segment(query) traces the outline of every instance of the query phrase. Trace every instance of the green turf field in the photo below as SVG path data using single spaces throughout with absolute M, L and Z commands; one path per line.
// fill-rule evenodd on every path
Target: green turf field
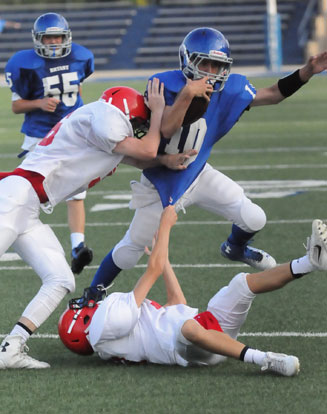
M 50 363 L 53 368 L 39 372 L 13 371 L 0 372 L 1 413 L 46 413 L 51 414 L 74 413 L 170 413 L 325 413 L 327 408 L 326 385 L 327 359 L 326 355 L 327 331 L 325 314 L 327 285 L 326 274 L 315 273 L 291 284 L 281 291 L 259 296 L 254 303 L 240 340 L 253 347 L 297 355 L 301 362 L 301 372 L 297 378 L 285 378 L 261 372 L 257 367 L 230 360 L 222 365 L 210 368 L 191 368 L 151 366 L 117 366 L 105 363 L 95 357 L 80 357 L 65 349 L 57 337 L 57 321 L 67 302 L 63 303 L 29 343 L 30 355 Z M 250 197 L 267 211 L 268 224 L 257 236 L 254 245 L 270 252 L 280 263 L 304 254 L 303 242 L 311 231 L 311 219 L 326 218 L 326 104 L 327 76 L 320 76 L 313 79 L 295 95 L 278 106 L 252 109 L 217 146 L 209 162 L 243 185 Z M 219 253 L 219 247 L 229 233 L 231 225 L 221 218 L 194 207 L 179 215 L 179 221 L 172 232 L 170 255 L 190 305 L 204 309 L 209 298 L 236 273 L 250 268 L 224 260 Z M 122 196 L 130 195 L 129 180 L 139 178 L 140 172 L 126 166 L 120 166 L 116 174 L 89 190 L 86 202 L 87 220 L 86 235 L 88 244 L 94 249 L 95 257 L 92 265 L 76 278 L 77 287 L 75 296 L 81 294 L 84 287 L 88 286 L 100 261 L 125 232 L 134 213 L 124 206 L 129 202 Z M 1 301 L 0 335 L 7 334 L 39 287 L 39 279 L 22 261 L 1 261 Z M 19 151 L 22 137 L 19 132 L 22 116 L 11 114 L 9 89 L 1 88 L 0 117 L 0 171 L 10 170 L 19 164 L 15 156 Z M 52 225 L 65 250 L 68 260 L 70 255 L 69 229 L 66 223 L 66 205 L 58 205 L 52 216 L 42 214 L 42 220 Z M 131 290 L 146 263 L 142 260 L 137 268 L 122 273 L 115 281 L 114 292 Z M 98 98 L 102 91 L 115 83 L 89 83 L 84 84 L 84 99 L 86 103 Z M 161 282 L 151 291 L 151 297 L 158 302 L 164 302 L 164 290 Z M 257 87 L 270 85 L 275 79 L 256 79 L 252 82 Z M 100 204 L 122 204 L 121 208 L 99 211 Z M 130 85 L 143 91 L 145 82 L 134 82 Z

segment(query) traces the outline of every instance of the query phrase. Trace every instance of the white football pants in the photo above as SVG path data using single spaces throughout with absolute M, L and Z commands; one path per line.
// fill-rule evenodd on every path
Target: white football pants
M 231 281 L 228 285 L 220 289 L 209 301 L 207 308 L 215 317 L 218 321 L 223 331 L 234 339 L 236 339 L 239 333 L 241 328 L 245 321 L 253 301 L 256 295 L 249 289 L 246 278 L 247 273 L 238 273 Z M 177 336 L 176 347 L 179 354 L 185 359 L 192 363 L 210 365 L 215 365 L 225 360 L 226 357 L 206 351 L 194 345 L 188 341 L 180 331 Z
M 25 262 L 33 268 L 40 278 L 42 282 L 43 291 L 46 290 L 49 297 L 51 297 L 51 289 L 54 289 L 53 296 L 59 300 L 58 289 L 65 293 L 75 291 L 75 283 L 74 276 L 66 260 L 64 251 L 56 236 L 49 226 L 42 223 L 39 218 L 40 210 L 40 203 L 38 197 L 29 181 L 19 176 L 10 176 L 0 181 L 0 257 L 12 246 Z M 40 325 L 36 319 L 34 319 L 36 326 Z M 24 314 L 28 319 L 30 315 Z
M 261 230 L 266 223 L 266 215 L 262 209 L 245 196 L 243 188 L 224 174 L 207 164 L 197 178 L 176 204 L 176 212 L 183 210 L 189 206 L 194 205 L 221 216 L 235 224 L 245 231 L 251 233 Z M 143 254 L 145 246 L 151 246 L 152 239 L 158 227 L 163 208 L 158 193 L 146 177 L 142 174 L 140 183 L 135 183 L 135 191 L 132 184 L 133 195 L 131 206 L 136 209 L 133 219 L 123 239 L 114 247 L 113 254 L 114 263 L 121 269 L 128 269 L 134 267 Z

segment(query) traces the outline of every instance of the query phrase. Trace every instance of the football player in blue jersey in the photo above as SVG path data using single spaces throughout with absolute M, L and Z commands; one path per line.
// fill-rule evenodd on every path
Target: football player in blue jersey
M 36 19 L 32 32 L 34 49 L 23 50 L 16 53 L 11 57 L 5 68 L 6 80 L 12 92 L 12 109 L 15 114 L 25 113 L 21 131 L 25 135 L 22 147 L 23 151 L 18 157 L 22 157 L 32 150 L 39 141 L 51 130 L 53 126 L 69 113 L 83 105 L 81 94 L 81 84 L 94 70 L 94 58 L 92 52 L 80 45 L 72 42 L 72 34 L 66 19 L 58 13 L 46 13 Z M 68 221 L 71 232 L 72 254 L 72 269 L 74 273 L 80 273 L 86 265 L 90 263 L 93 257 L 92 250 L 87 247 L 84 242 L 85 215 L 84 204 L 85 192 L 67 200 L 68 212 Z
M 190 32 L 183 41 L 180 47 L 180 70 L 169 71 L 153 75 L 165 84 L 165 95 L 166 105 L 163 117 L 161 131 L 163 137 L 159 149 L 160 153 L 177 153 L 194 148 L 198 153 L 187 160 L 188 168 L 181 171 L 171 171 L 163 167 L 148 168 L 143 171 L 140 182 L 131 182 L 133 194 L 131 205 L 136 211 L 131 224 L 124 237 L 104 259 L 95 275 L 90 288 L 85 288 L 84 297 L 96 294 L 96 285 L 108 286 L 121 270 L 131 268 L 135 265 L 143 254 L 145 246 L 149 245 L 158 226 L 162 209 L 169 204 L 175 204 L 177 212 L 193 204 L 206 210 L 222 216 L 233 223 L 231 234 L 221 246 L 222 255 L 231 260 L 240 261 L 260 270 L 269 269 L 276 265 L 275 259 L 267 253 L 248 245 L 254 235 L 263 228 L 266 222 L 266 216 L 262 208 L 255 204 L 244 194 L 244 190 L 235 182 L 209 165 L 207 161 L 214 144 L 227 134 L 244 112 L 254 106 L 277 104 L 294 93 L 308 81 L 313 75 L 321 72 L 327 68 L 327 51 L 311 58 L 302 68 L 281 79 L 274 85 L 256 90 L 250 83 L 246 77 L 239 74 L 230 74 L 232 60 L 228 40 L 218 31 L 211 28 L 199 28 Z

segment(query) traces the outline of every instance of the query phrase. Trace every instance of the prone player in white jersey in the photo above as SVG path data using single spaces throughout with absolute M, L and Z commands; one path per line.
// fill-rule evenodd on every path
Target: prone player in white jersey
M 0 369 L 13 368 L 48 368 L 49 364 L 32 359 L 24 351 L 25 343 L 30 336 L 53 312 L 67 293 L 75 290 L 74 276 L 66 260 L 62 246 L 49 226 L 42 223 L 39 218 L 40 208 L 50 213 L 55 205 L 73 195 L 85 190 L 112 173 L 125 156 L 134 157 L 140 160 L 153 160 L 156 156 L 160 138 L 160 124 L 164 108 L 163 87 L 159 87 L 158 79 L 148 84 L 150 91 L 146 106 L 143 96 L 133 88 L 117 87 L 106 90 L 98 101 L 82 106 L 59 122 L 36 147 L 34 151 L 11 173 L 0 173 L 0 257 L 11 246 L 36 273 L 40 277 L 42 285 L 39 291 L 26 308 L 19 320 L 10 333 L 4 340 L 0 352 Z M 152 112 L 150 126 L 149 121 L 149 107 Z M 139 140 L 134 137 L 144 135 Z
M 207 311 L 199 313 L 198 309 L 187 306 L 182 290 L 168 259 L 168 247 L 170 231 L 176 221 L 177 217 L 174 206 L 168 206 L 162 213 L 156 242 L 154 246 L 145 272 L 131 292 L 126 293 L 114 292 L 97 305 L 92 299 L 86 305 L 80 302 L 80 298 L 70 300 L 70 306 L 62 315 L 59 322 L 59 334 L 64 344 L 74 352 L 86 355 L 95 352 L 104 360 L 121 361 L 125 363 L 147 361 L 152 363 L 184 366 L 197 365 L 215 365 L 229 357 L 258 365 L 264 370 L 270 370 L 286 376 L 293 376 L 298 374 L 300 366 L 298 358 L 294 356 L 257 350 L 249 347 L 237 340 L 240 329 L 246 319 L 253 300 L 257 294 L 275 290 L 304 275 L 315 270 L 327 270 L 327 225 L 320 220 L 315 220 L 312 224 L 312 233 L 307 242 L 307 254 L 300 258 L 274 268 L 254 274 L 239 273 L 209 301 Z M 167 303 L 163 307 L 147 298 L 149 291 L 162 273 L 167 293 Z

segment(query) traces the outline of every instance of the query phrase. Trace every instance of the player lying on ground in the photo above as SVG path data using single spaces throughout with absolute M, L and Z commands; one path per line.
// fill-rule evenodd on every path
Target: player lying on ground
M 133 291 L 126 293 L 112 293 L 98 305 L 91 301 L 83 308 L 80 299 L 70 301 L 70 308 L 62 316 L 59 323 L 59 333 L 65 345 L 70 349 L 78 353 L 91 353 L 95 350 L 103 360 L 144 361 L 161 364 L 196 365 L 214 365 L 229 357 L 256 364 L 263 370 L 270 370 L 286 376 L 296 375 L 299 371 L 299 361 L 297 357 L 288 355 L 262 351 L 250 348 L 236 339 L 241 327 L 245 321 L 252 302 L 257 294 L 278 289 L 309 272 L 327 269 L 327 226 L 321 220 L 315 220 L 312 225 L 312 235 L 308 239 L 306 256 L 274 268 L 254 274 L 239 273 L 209 301 L 206 312 L 198 313 L 198 309 L 187 306 L 185 298 L 168 258 L 168 247 L 170 231 L 177 218 L 174 206 L 168 206 L 162 213 L 157 239 L 151 254 L 146 271 L 137 283 Z M 167 303 L 163 308 L 146 297 L 162 272 L 167 292 Z
M 43 283 L 40 290 L 24 311 L 18 322 L 3 342 L 0 354 L 0 369 L 11 368 L 48 368 L 49 364 L 32 359 L 24 351 L 24 345 L 30 336 L 53 312 L 67 293 L 75 290 L 74 276 L 66 260 L 62 246 L 48 225 L 44 225 L 39 219 L 40 209 L 50 213 L 55 205 L 73 195 L 85 190 L 107 176 L 112 174 L 125 155 L 143 160 L 153 160 L 156 156 L 160 138 L 159 130 L 164 105 L 163 96 L 163 88 L 159 88 L 159 82 L 155 81 L 150 85 L 151 91 L 147 103 L 152 112 L 149 128 L 149 111 L 141 94 L 132 88 L 120 87 L 111 88 L 105 91 L 100 100 L 81 107 L 58 123 L 21 164 L 17 169 L 9 173 L 0 173 L 0 257 L 11 246 L 38 275 Z M 142 139 L 133 137 L 143 135 Z M 181 160 L 185 157 L 180 153 Z

